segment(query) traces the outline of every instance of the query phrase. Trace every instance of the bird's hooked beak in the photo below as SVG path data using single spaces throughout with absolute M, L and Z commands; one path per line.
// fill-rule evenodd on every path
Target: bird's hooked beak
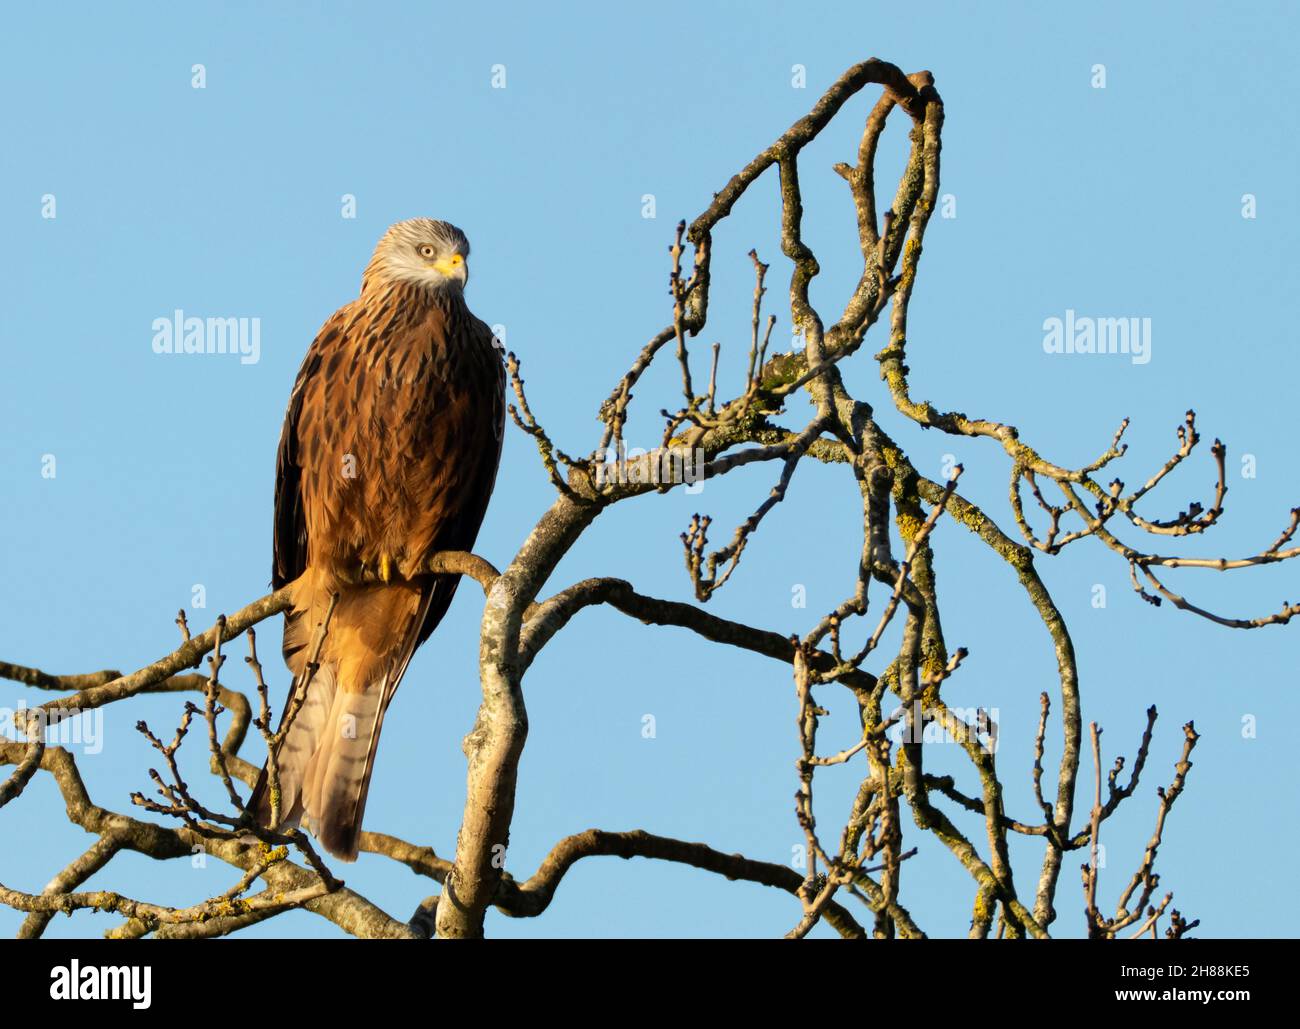
M 454 254 L 448 257 L 444 257 L 435 262 L 433 266 L 440 274 L 459 283 L 463 288 L 468 282 L 468 266 L 463 256 L 459 254 Z

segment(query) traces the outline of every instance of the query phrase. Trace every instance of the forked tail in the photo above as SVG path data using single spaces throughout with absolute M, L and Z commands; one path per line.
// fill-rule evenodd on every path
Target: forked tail
M 307 663 L 316 626 L 323 620 L 331 594 L 308 574 L 295 583 L 295 606 L 286 616 L 285 655 L 295 681 L 282 720 L 294 716 L 276 752 L 280 798 L 280 828 L 298 824 L 305 815 L 309 828 L 329 854 L 346 861 L 354 861 L 384 714 L 413 654 L 429 602 L 429 590 L 407 582 L 342 589 L 322 646 L 316 671 L 307 684 Z M 249 803 L 261 825 L 271 827 L 271 802 L 268 769 L 264 767 Z M 295 715 L 293 705 L 305 682 L 306 692 Z

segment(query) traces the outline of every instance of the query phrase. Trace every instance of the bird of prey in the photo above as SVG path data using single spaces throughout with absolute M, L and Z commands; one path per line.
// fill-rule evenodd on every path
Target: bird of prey
M 277 456 L 272 580 L 276 589 L 291 583 L 293 605 L 285 614 L 284 657 L 295 683 L 282 719 L 293 717 L 277 754 L 281 828 L 303 819 L 328 853 L 354 861 L 382 720 L 414 652 L 444 617 L 459 577 L 421 573 L 431 554 L 471 549 L 495 483 L 504 424 L 504 368 L 492 331 L 471 313 L 464 298 L 470 244 L 461 229 L 442 221 L 415 219 L 394 224 L 381 238 L 363 275 L 360 296 L 340 309 L 326 322 L 310 347 L 291 393 Z M 248 806 L 268 827 L 272 810 L 265 767 Z M 334 595 L 338 595 L 313 676 L 307 670 L 314 638 Z

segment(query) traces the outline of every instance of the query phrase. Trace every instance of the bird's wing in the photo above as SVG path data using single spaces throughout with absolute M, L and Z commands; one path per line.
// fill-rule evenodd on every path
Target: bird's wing
M 474 366 L 477 372 L 490 382 L 491 405 L 484 409 L 479 439 L 473 443 L 490 455 L 490 459 L 476 463 L 476 473 L 465 490 L 455 515 L 447 519 L 440 529 L 436 543 L 436 550 L 468 550 L 473 546 L 493 491 L 500 461 L 504 434 L 506 372 L 490 327 L 476 317 L 470 326 L 480 359 Z M 415 645 L 419 646 L 429 637 L 446 613 L 460 581 L 460 576 L 439 576 L 434 578 L 428 604 Z
M 321 364 L 320 340 L 332 328 L 336 328 L 337 313 L 317 336 L 306 356 L 298 374 L 289 400 L 277 452 L 276 471 L 272 574 L 272 587 L 278 589 L 299 577 L 305 569 L 307 560 L 307 532 L 302 493 L 302 469 L 300 463 L 298 425 L 307 384 L 319 371 Z

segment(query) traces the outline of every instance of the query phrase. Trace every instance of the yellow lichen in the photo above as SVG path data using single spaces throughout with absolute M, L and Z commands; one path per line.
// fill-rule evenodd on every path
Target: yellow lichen
M 910 542 L 914 540 L 921 530 L 924 524 L 922 520 L 912 515 L 900 513 L 897 517 L 896 521 L 901 538 L 906 542 Z

